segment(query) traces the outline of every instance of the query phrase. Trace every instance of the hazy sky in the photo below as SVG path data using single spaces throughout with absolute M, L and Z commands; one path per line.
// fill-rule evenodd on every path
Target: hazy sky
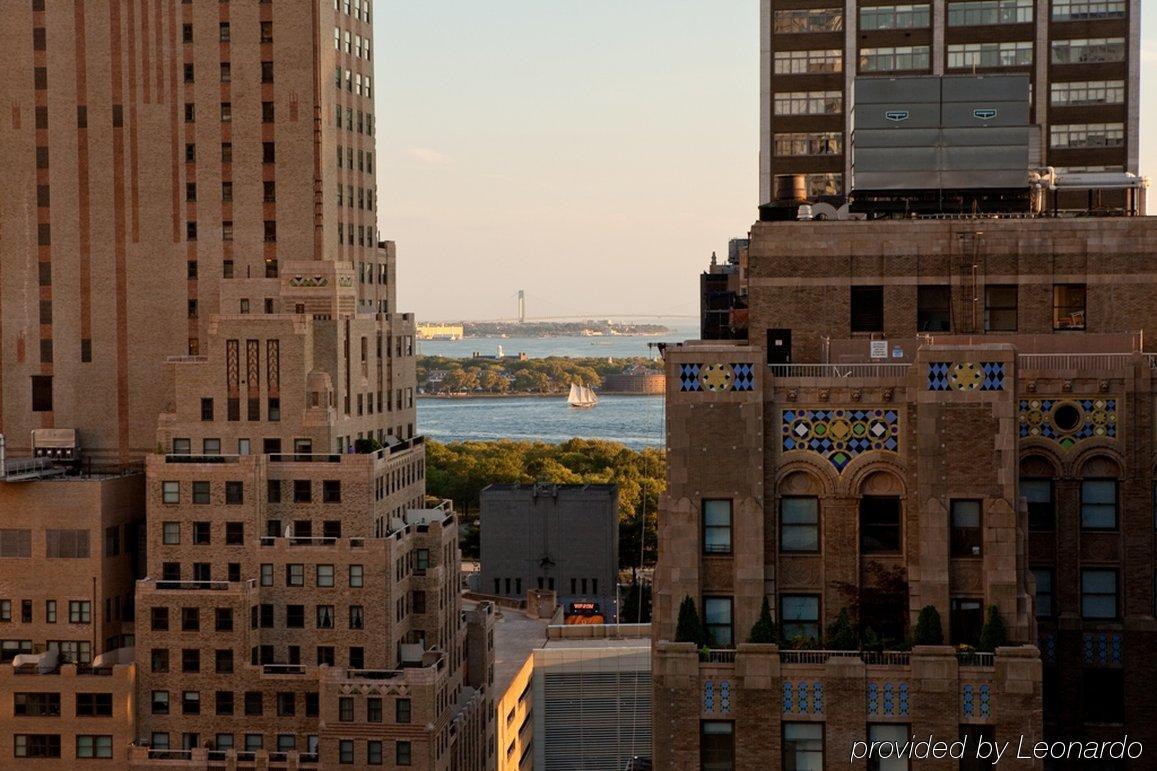
M 697 313 L 697 277 L 713 250 L 725 255 L 728 238 L 745 234 L 757 215 L 758 181 L 759 1 L 751 0 L 377 0 L 375 18 L 379 149 L 380 226 L 384 237 L 399 242 L 399 306 L 425 320 L 510 318 L 517 289 L 526 289 L 529 316 Z M 1157 130 L 1157 13 L 1150 11 L 1143 20 L 1143 138 Z M 1141 172 L 1157 176 L 1157 139 L 1142 144 Z

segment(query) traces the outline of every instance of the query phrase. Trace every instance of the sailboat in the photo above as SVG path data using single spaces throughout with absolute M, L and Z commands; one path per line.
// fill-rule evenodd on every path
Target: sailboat
M 584 385 L 581 386 L 572 382 L 568 399 L 568 405 L 575 408 L 592 408 L 598 404 L 598 398 L 591 388 Z

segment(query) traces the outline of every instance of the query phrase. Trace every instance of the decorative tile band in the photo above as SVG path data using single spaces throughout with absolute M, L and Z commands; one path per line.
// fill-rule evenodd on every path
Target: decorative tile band
M 826 410 L 783 410 L 781 422 L 783 451 L 803 450 L 821 454 L 840 472 L 858 455 L 873 450 L 897 451 L 899 447 L 899 430 L 898 411 L 888 408 L 849 409 Z
M 889 717 L 908 717 L 910 702 L 909 703 L 910 688 L 908 683 L 900 683 L 869 681 L 867 685 L 867 710 L 870 715 Z
M 1005 364 L 1001 362 L 982 362 L 978 363 L 968 362 L 929 362 L 928 367 L 928 391 L 958 391 L 962 392 L 985 391 L 1004 391 Z
M 692 363 L 679 365 L 680 391 L 687 392 L 750 392 L 755 390 L 755 366 L 750 363 L 724 363 L 710 364 Z
M 1103 666 L 1120 666 L 1122 662 L 1122 639 L 1119 633 L 1084 633 L 1083 638 L 1083 660 L 1086 665 Z
M 731 712 L 731 681 L 707 679 L 703 685 L 703 712 L 708 713 L 719 713 L 726 714 Z
M 990 686 L 986 684 L 982 685 L 965 684 L 962 688 L 962 710 L 965 717 L 971 717 L 988 718 L 991 713 L 991 695 Z
M 782 687 L 783 692 L 782 703 L 783 714 L 823 714 L 823 683 L 817 682 L 800 681 L 795 683 L 784 680 Z
M 1118 399 L 1035 399 L 1019 401 L 1019 434 L 1021 438 L 1039 437 L 1051 440 L 1067 451 L 1083 440 L 1091 438 L 1106 438 L 1113 439 L 1117 438 Z

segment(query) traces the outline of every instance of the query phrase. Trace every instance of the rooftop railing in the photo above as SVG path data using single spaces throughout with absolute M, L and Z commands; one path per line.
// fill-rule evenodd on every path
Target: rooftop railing
M 773 377 L 780 378 L 847 379 L 857 378 L 874 379 L 902 379 L 907 377 L 911 365 L 906 363 L 875 363 L 829 364 L 770 364 L 769 369 Z
M 1065 353 L 1063 354 L 1019 354 L 1018 359 L 1019 369 L 1030 370 L 1082 370 L 1105 371 L 1117 370 L 1130 366 L 1133 360 L 1133 353 Z M 1150 366 L 1153 366 L 1153 354 L 1149 354 Z

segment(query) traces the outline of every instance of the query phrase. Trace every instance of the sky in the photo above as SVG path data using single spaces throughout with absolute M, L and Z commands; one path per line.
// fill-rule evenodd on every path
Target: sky
M 694 315 L 698 308 L 698 277 L 715 251 L 725 256 L 729 238 L 743 237 L 758 214 L 759 0 L 377 0 L 375 23 L 378 143 L 379 223 L 383 236 L 398 243 L 399 307 L 425 321 L 513 318 L 517 290 L 526 290 L 528 317 Z M 1143 18 L 1141 172 L 1157 175 L 1157 16 L 1151 8 Z

